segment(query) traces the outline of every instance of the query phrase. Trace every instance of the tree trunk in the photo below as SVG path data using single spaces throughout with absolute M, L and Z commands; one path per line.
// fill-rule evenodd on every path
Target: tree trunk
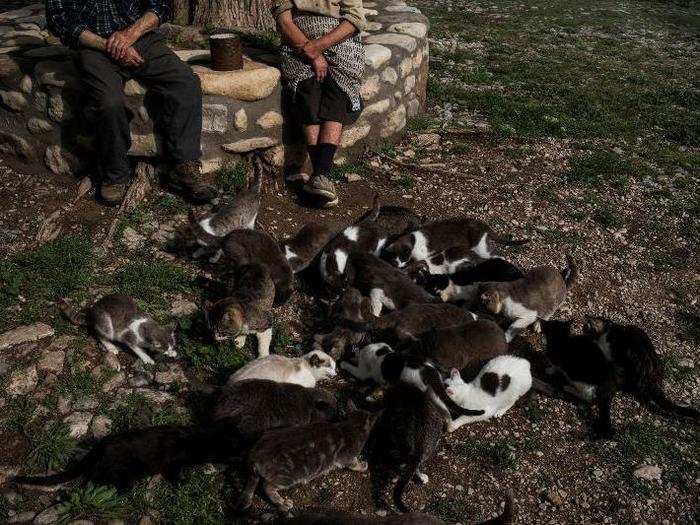
M 193 23 L 198 26 L 223 27 L 263 30 L 275 30 L 275 23 L 270 10 L 272 0 L 197 0 L 192 2 L 194 9 Z
M 192 3 L 194 3 L 189 0 L 173 0 L 173 23 L 180 25 L 189 25 L 191 16 L 190 5 Z

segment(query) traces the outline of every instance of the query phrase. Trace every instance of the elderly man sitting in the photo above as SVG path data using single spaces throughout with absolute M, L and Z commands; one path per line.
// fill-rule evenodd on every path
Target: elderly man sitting
M 112 205 L 120 203 L 127 191 L 131 174 L 127 154 L 131 144 L 124 85 L 127 80 L 135 78 L 161 99 L 161 110 L 155 125 L 163 136 L 166 151 L 174 165 L 168 180 L 170 187 L 194 202 L 209 202 L 215 195 L 215 189 L 201 182 L 200 144 L 202 120 L 201 88 L 198 77 L 165 45 L 164 38 L 153 30 L 171 17 L 171 2 L 167 0 L 47 0 L 47 20 L 51 31 L 66 45 L 78 50 L 80 72 L 88 94 L 86 109 L 98 139 L 100 191 L 105 202 Z

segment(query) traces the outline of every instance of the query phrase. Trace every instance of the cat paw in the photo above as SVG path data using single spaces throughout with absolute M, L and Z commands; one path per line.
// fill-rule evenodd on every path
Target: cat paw
M 417 471 L 416 473 L 416 477 L 421 484 L 427 484 L 429 481 L 429 476 L 424 473 Z
M 349 466 L 350 469 L 354 471 L 363 472 L 367 471 L 368 467 L 368 463 L 366 461 L 362 460 L 361 461 L 357 461 Z

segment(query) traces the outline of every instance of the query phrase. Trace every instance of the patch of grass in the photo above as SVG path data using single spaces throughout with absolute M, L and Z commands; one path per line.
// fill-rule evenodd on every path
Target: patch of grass
M 415 180 L 412 176 L 405 174 L 399 178 L 398 183 L 399 186 L 406 190 L 410 190 L 414 187 L 415 183 Z
M 427 115 L 416 115 L 407 119 L 406 130 L 414 132 L 426 132 L 439 127 L 439 122 L 434 119 L 434 118 Z
M 7 306 L 15 302 L 20 294 L 22 283 L 26 275 L 18 265 L 10 261 L 0 261 L 0 307 Z
M 188 209 L 187 203 L 182 199 L 173 195 L 167 194 L 160 197 L 160 198 L 153 202 L 152 207 L 159 213 L 168 217 L 174 215 L 187 213 Z
M 71 520 L 86 519 L 109 520 L 107 519 L 121 517 L 123 510 L 123 501 L 114 487 L 108 486 L 97 486 L 90 482 L 84 486 L 76 488 L 69 493 L 66 500 L 59 505 L 59 512 L 63 520 L 67 521 Z
M 695 345 L 700 345 L 700 316 L 697 311 L 682 310 L 675 313 L 675 319 L 678 338 L 682 341 L 689 342 Z
M 593 220 L 605 228 L 616 229 L 623 227 L 625 223 L 624 219 L 620 213 L 618 207 L 606 201 L 594 201 L 594 206 L 591 215 Z
M 334 180 L 340 181 L 345 179 L 348 174 L 355 173 L 361 176 L 367 176 L 370 172 L 370 167 L 364 162 L 359 162 L 353 163 L 348 162 L 338 165 L 333 165 L 330 172 L 329 177 Z
M 26 433 L 29 426 L 33 420 L 36 411 L 37 405 L 35 401 L 29 397 L 22 396 L 11 399 L 6 407 L 4 407 L 1 414 L 0 425 L 5 428 L 19 432 Z
M 694 367 L 682 366 L 674 356 L 667 355 L 662 357 L 664 371 L 666 376 L 675 383 L 680 383 L 691 378 L 695 375 Z
M 119 240 L 122 238 L 124 231 L 128 228 L 136 230 L 141 224 L 147 220 L 148 216 L 144 205 L 141 204 L 119 219 L 115 231 L 115 240 Z
M 442 498 L 439 497 L 428 504 L 426 511 L 447 522 L 460 522 L 464 520 L 465 516 L 472 516 L 476 515 L 478 509 L 470 502 L 468 498 L 456 498 L 452 497 Z
M 617 189 L 625 189 L 628 185 L 630 176 L 639 177 L 648 173 L 648 169 L 638 164 L 634 163 L 611 151 L 593 151 L 593 152 L 573 157 L 570 161 L 570 168 L 566 175 L 567 181 L 589 185 L 595 185 L 604 182 Z
M 216 172 L 216 185 L 228 194 L 234 194 L 242 190 L 247 185 L 249 166 L 243 162 L 227 162 Z
M 66 465 L 72 454 L 75 448 L 76 444 L 75 440 L 70 436 L 70 429 L 65 423 L 58 421 L 52 421 L 45 426 L 33 443 L 33 447 L 28 456 L 28 462 L 33 468 L 44 471 L 61 469 Z
M 546 412 L 536 401 L 532 400 L 526 407 L 524 412 L 525 416 L 530 422 L 535 423 L 539 423 L 543 421 L 546 416 Z
M 101 391 L 102 385 L 106 382 L 109 377 L 110 372 L 102 373 L 98 376 L 94 375 L 90 369 L 81 369 L 79 365 L 74 363 L 71 367 L 69 373 L 61 378 L 57 384 L 55 392 L 61 395 L 76 396 L 97 396 Z
M 481 441 L 469 440 L 460 444 L 458 448 L 459 454 L 470 459 L 479 460 L 483 462 L 499 469 L 516 469 L 520 461 L 516 453 L 517 447 L 504 441 L 483 442 Z
M 449 147 L 449 153 L 454 155 L 458 155 L 468 153 L 472 149 L 470 145 L 466 143 L 455 143 Z
M 153 403 L 141 394 L 131 392 L 122 401 L 107 412 L 108 417 L 112 420 L 111 433 L 117 433 L 136 428 L 142 428 L 150 424 L 153 410 Z
M 151 424 L 155 426 L 166 425 L 182 425 L 189 424 L 191 421 L 187 414 L 175 410 L 174 407 L 166 406 L 166 407 L 155 411 L 151 417 Z
M 217 524 L 225 522 L 220 494 L 222 487 L 222 482 L 218 476 L 206 473 L 200 468 L 185 474 L 177 485 L 173 485 L 163 482 L 156 487 L 152 501 L 153 507 L 161 513 L 161 518 L 164 523 L 183 524 Z
M 183 293 L 191 292 L 194 286 L 192 273 L 185 268 L 161 261 L 133 261 L 118 271 L 115 277 L 115 291 L 125 294 L 149 304 L 164 308 L 166 302 L 164 294 Z
M 265 50 L 276 54 L 279 52 L 281 44 L 281 39 L 279 33 L 276 31 L 260 31 L 256 32 L 242 31 L 237 31 L 245 45 L 257 49 Z

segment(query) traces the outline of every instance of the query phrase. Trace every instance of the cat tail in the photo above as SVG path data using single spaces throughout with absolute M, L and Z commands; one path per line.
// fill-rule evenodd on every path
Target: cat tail
M 484 410 L 475 410 L 467 409 L 457 404 L 447 393 L 443 382 L 439 372 L 431 366 L 425 366 L 426 373 L 425 378 L 426 382 L 430 387 L 434 393 L 445 405 L 450 413 L 456 413 L 460 415 L 473 416 L 479 416 L 485 414 Z
M 566 286 L 567 290 L 571 288 L 577 279 L 579 274 L 577 265 L 571 253 L 567 252 L 565 255 L 567 262 L 567 267 L 561 271 L 561 274 Z
M 378 218 L 381 209 L 380 202 L 379 194 L 375 192 L 373 199 L 373 203 L 372 208 L 363 215 L 356 223 L 359 224 L 366 222 L 375 222 Z
M 407 466 L 405 471 L 397 483 L 394 489 L 394 503 L 398 510 L 402 513 L 410 512 L 410 510 L 403 501 L 404 492 L 411 481 L 418 473 L 420 465 L 420 458 L 416 457 Z
M 56 299 L 56 305 L 61 312 L 72 324 L 80 326 L 87 326 L 88 322 L 87 319 L 87 315 L 85 311 L 77 309 L 73 307 L 63 298 Z
M 490 236 L 494 242 L 501 245 L 512 246 L 518 246 L 527 244 L 531 242 L 531 239 L 527 238 L 521 239 L 512 239 L 505 237 L 492 234 Z
M 249 189 L 253 191 L 254 193 L 258 195 L 261 193 L 262 185 L 262 169 L 256 165 L 253 170 L 253 179 L 250 185 Z
M 507 490 L 505 494 L 505 504 L 503 512 L 497 517 L 479 523 L 476 525 L 511 525 L 514 521 L 515 516 L 514 507 L 514 503 L 512 491 Z
M 41 476 L 15 476 L 9 479 L 12 482 L 20 485 L 35 486 L 50 486 L 63 485 L 80 477 L 88 471 L 95 461 L 96 455 L 94 452 L 90 452 L 80 460 L 64 471 L 49 475 Z
M 688 406 L 678 405 L 667 397 L 663 389 L 656 384 L 645 389 L 642 396 L 640 396 L 651 402 L 656 409 L 662 413 L 674 416 L 678 418 L 685 418 L 700 422 L 700 411 Z

